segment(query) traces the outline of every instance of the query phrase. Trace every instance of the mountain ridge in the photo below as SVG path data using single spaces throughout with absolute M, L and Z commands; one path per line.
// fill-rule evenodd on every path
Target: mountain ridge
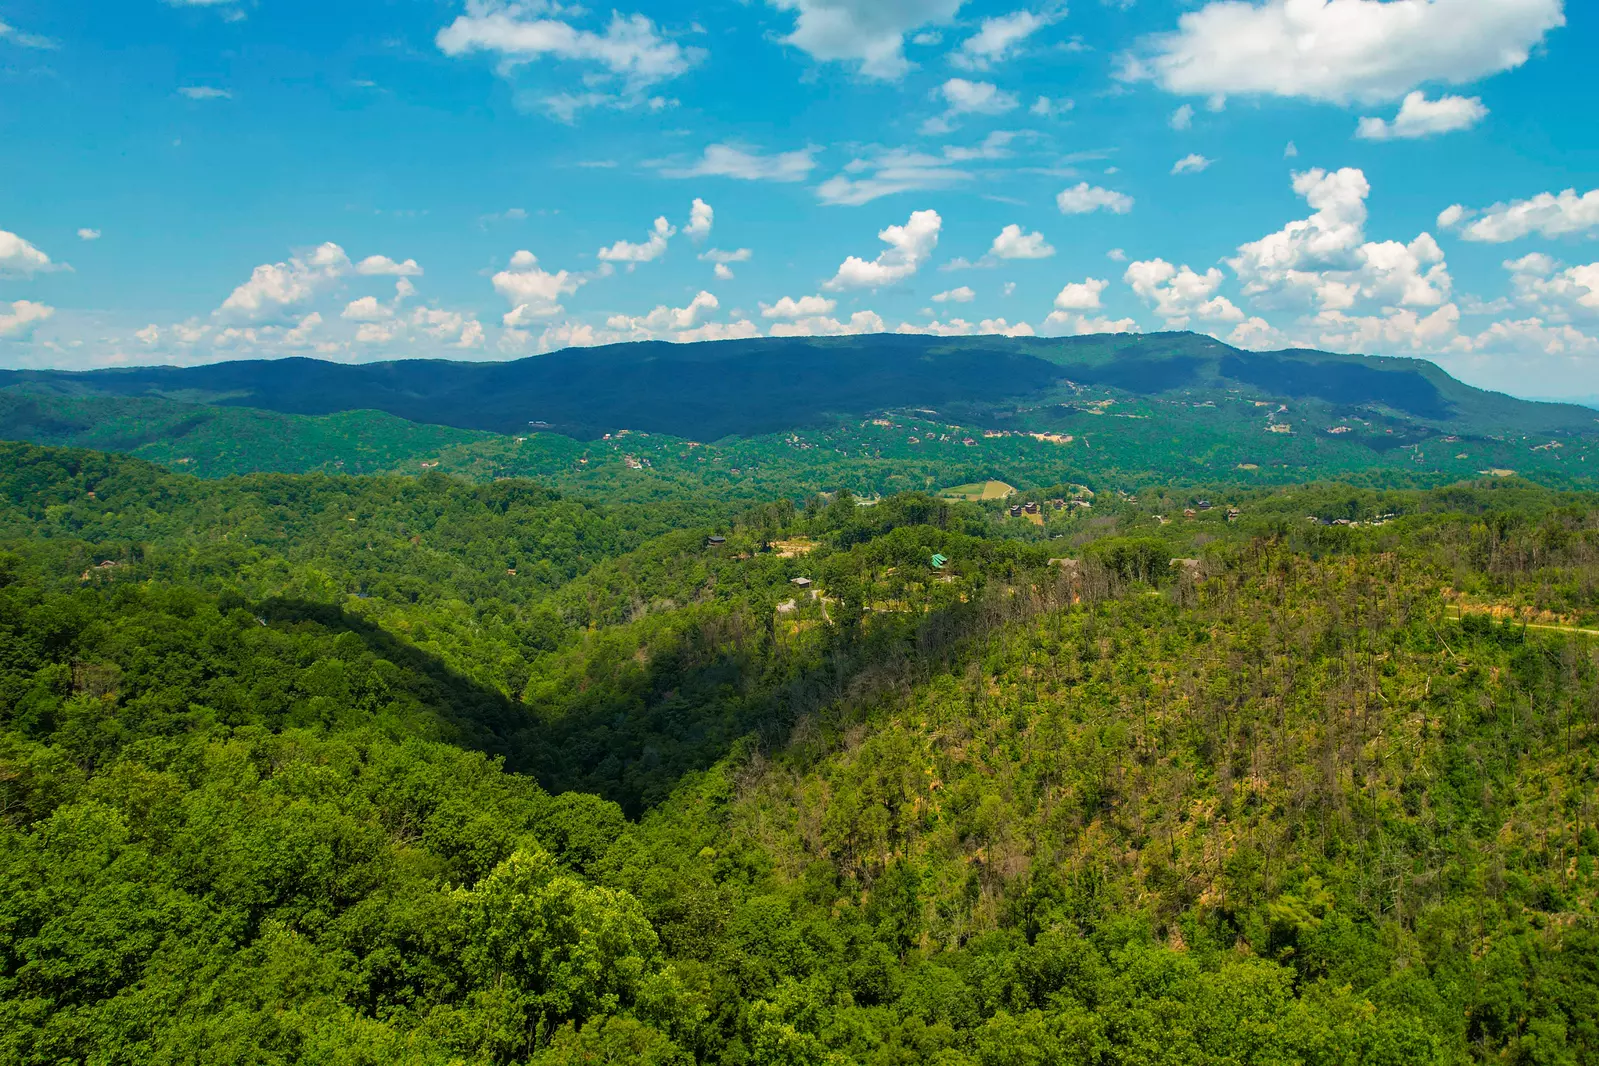
M 1578 405 L 1524 400 L 1467 386 L 1427 360 L 1289 349 L 1277 352 L 1248 352 L 1193 333 L 1109 334 L 1075 338 L 934 337 L 887 334 L 834 338 L 767 338 L 675 344 L 655 340 L 564 351 L 507 362 L 400 360 L 346 365 L 308 358 L 80 371 L 0 370 L 0 387 L 22 385 L 75 395 L 149 397 L 313 416 L 372 409 L 424 424 L 500 433 L 523 431 L 530 425 L 587 440 L 624 427 L 702 439 L 753 435 L 896 407 L 1059 403 L 1085 383 L 1145 396 L 1252 389 L 1262 396 L 1319 400 L 1336 406 L 1386 409 L 1439 431 L 1579 433 L 1599 427 L 1594 411 Z

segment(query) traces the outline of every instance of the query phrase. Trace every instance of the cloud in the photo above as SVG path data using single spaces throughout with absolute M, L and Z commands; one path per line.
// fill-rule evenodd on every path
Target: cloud
M 683 233 L 693 240 L 698 241 L 705 239 L 711 232 L 714 221 L 714 209 L 702 199 L 696 198 L 692 202 L 690 221 L 683 229 Z
M 1001 114 L 1015 109 L 1019 105 L 1015 94 L 998 89 L 994 84 L 987 82 L 975 82 L 960 78 L 950 78 L 943 83 L 939 90 L 947 105 L 949 112 L 955 114 Z
M 656 218 L 651 232 L 644 243 L 635 243 L 619 240 L 609 247 L 600 249 L 597 254 L 601 262 L 624 262 L 633 264 L 651 261 L 663 255 L 668 246 L 668 240 L 678 231 L 670 225 L 665 217 Z
M 520 250 L 513 256 L 507 269 L 495 274 L 492 279 L 493 288 L 514 306 L 504 317 L 504 325 L 513 328 L 529 324 L 535 319 L 548 318 L 562 313 L 561 297 L 575 293 L 588 279 L 563 270 L 551 273 L 537 266 L 537 259 L 530 251 Z
M 1101 295 L 1110 283 L 1105 279 L 1088 278 L 1081 282 L 1067 283 L 1054 298 L 1054 307 L 1060 311 L 1078 311 L 1099 310 L 1101 306 Z
M 935 210 L 921 210 L 911 214 L 904 226 L 890 226 L 879 232 L 878 238 L 891 246 L 870 262 L 851 255 L 842 263 L 834 277 L 822 286 L 831 291 L 852 288 L 875 288 L 902 280 L 913 275 L 936 247 L 943 221 Z
M 1511 285 L 1517 302 L 1534 307 L 1542 316 L 1564 321 L 1575 315 L 1588 316 L 1599 315 L 1599 262 L 1567 268 L 1552 257 L 1542 253 L 1532 253 L 1518 259 L 1506 261 L 1503 265 L 1511 274 Z
M 1453 284 L 1442 251 L 1430 234 L 1423 233 L 1407 244 L 1397 241 L 1368 242 L 1364 232 L 1370 187 L 1363 172 L 1353 167 L 1330 173 L 1319 169 L 1293 175 L 1293 187 L 1315 210 L 1308 219 L 1291 221 L 1277 232 L 1239 247 L 1239 255 L 1227 261 L 1244 285 L 1244 294 L 1271 304 L 1345 311 L 1362 301 L 1375 301 L 1391 307 L 1438 307 L 1447 301 Z
M 374 297 L 369 295 L 350 302 L 341 313 L 341 317 L 347 320 L 358 322 L 380 322 L 394 317 L 394 310 Z
M 904 323 L 897 328 L 898 333 L 943 336 L 997 335 L 1008 336 L 1036 336 L 1034 329 L 1027 322 L 1009 323 L 1005 318 L 987 319 L 974 323 L 958 318 L 953 318 L 946 322 L 933 321 L 923 325 Z
M 1133 198 L 1123 193 L 1093 186 L 1085 181 L 1076 186 L 1065 190 L 1057 195 L 1057 205 L 1062 214 L 1084 214 L 1103 209 L 1119 214 L 1129 213 L 1134 204 Z
M 1017 46 L 1029 36 L 1052 21 L 1049 17 L 1022 10 L 1008 15 L 984 19 L 977 33 L 965 39 L 950 57 L 951 64 L 967 69 L 986 70 L 992 64 L 1001 62 L 1013 55 Z
M 765 155 L 733 145 L 720 143 L 707 146 L 700 161 L 684 166 L 661 165 L 660 174 L 672 178 L 717 176 L 753 181 L 797 182 L 806 180 L 816 164 L 813 157 L 817 149 L 811 147 L 773 155 Z
M 1437 224 L 1442 228 L 1455 228 L 1468 219 L 1472 220 L 1461 229 L 1461 237 L 1472 242 L 1504 243 L 1534 234 L 1547 238 L 1584 234 L 1599 227 L 1599 188 L 1579 197 L 1573 188 L 1557 194 L 1541 193 L 1530 199 L 1497 204 L 1482 211 L 1471 211 L 1460 205 L 1453 205 L 1440 214 Z M 5 259 L 0 250 L 0 263 Z
M 1199 172 L 1208 168 L 1214 162 L 1201 154 L 1192 153 L 1179 160 L 1172 166 L 1171 174 L 1176 175 Z
M 1523 64 L 1549 31 L 1564 25 L 1563 0 L 1262 0 L 1214 0 L 1198 10 L 1181 15 L 1176 30 L 1146 39 L 1141 54 L 1126 58 L 1121 77 L 1130 80 L 1152 80 L 1169 92 L 1190 95 L 1265 94 L 1339 103 L 1395 99 L 1425 82 L 1467 83 Z
M 767 318 L 794 319 L 827 315 L 831 314 L 837 305 L 837 301 L 820 295 L 809 295 L 796 299 L 786 296 L 769 305 L 764 303 L 760 304 L 762 316 Z
M 983 160 L 998 160 L 1009 156 L 1008 144 L 1019 135 L 1011 131 L 992 131 L 980 144 L 970 147 L 945 146 L 939 154 L 901 149 L 887 150 L 870 159 L 857 158 L 845 167 L 844 172 L 826 180 L 816 190 L 819 200 L 828 205 L 858 206 L 884 196 L 905 192 L 950 188 L 973 179 L 975 175 L 957 164 Z M 853 177 L 868 172 L 868 177 Z
M 232 99 L 231 91 L 209 86 L 185 86 L 178 89 L 179 93 L 189 99 L 196 101 L 226 99 Z
M 1210 268 L 1201 276 L 1186 265 L 1179 268 L 1164 260 L 1158 259 L 1130 263 L 1123 278 L 1139 297 L 1151 304 L 1170 328 L 1183 328 L 1194 318 L 1219 322 L 1240 322 L 1246 317 L 1227 297 L 1216 294 L 1225 277 L 1218 268 Z
M 924 134 L 936 135 L 950 132 L 955 127 L 954 118 L 967 114 L 1000 115 L 1016 109 L 1020 105 L 1017 96 L 1013 93 L 1002 90 L 992 83 L 980 81 L 976 82 L 957 77 L 946 80 L 937 91 L 946 103 L 946 109 L 943 114 L 927 120 L 921 127 Z
M 1169 120 L 1170 129 L 1181 131 L 1191 129 L 1194 111 L 1190 104 L 1183 104 L 1174 111 Z
M 62 269 L 61 265 L 53 263 L 49 256 L 26 240 L 11 232 L 0 230 L 0 277 L 30 277 L 36 274 Z
M 719 309 L 719 302 L 713 293 L 702 290 L 684 307 L 674 308 L 661 304 L 644 316 L 611 315 L 605 323 L 608 330 L 621 340 L 659 339 L 668 334 L 692 329 L 699 325 L 710 312 Z
M 729 323 L 715 322 L 707 322 L 696 328 L 679 332 L 670 339 L 677 343 L 687 343 L 724 340 L 751 339 L 761 336 L 759 326 L 743 318 Z
M 643 91 L 652 85 L 678 77 L 699 62 L 706 55 L 700 48 L 686 48 L 660 35 L 648 17 L 614 12 L 603 32 L 577 28 L 561 19 L 535 16 L 562 11 L 554 5 L 503 0 L 468 0 L 466 12 L 436 34 L 436 45 L 446 56 L 457 57 L 483 51 L 499 56 L 501 75 L 509 75 L 518 67 L 548 57 L 600 68 L 586 79 L 590 87 L 614 79 L 621 82 L 629 103 L 642 101 Z M 568 98 L 572 107 L 605 102 L 605 94 L 590 93 Z
M 49 38 L 20 31 L 0 20 L 0 40 L 4 40 L 21 47 L 42 50 L 51 50 L 58 47 L 57 42 Z
M 1055 248 L 1049 244 L 1041 232 L 1024 233 L 1020 225 L 1010 223 L 994 239 L 987 255 L 995 260 L 1027 260 L 1048 258 L 1056 254 Z
M 418 307 L 411 314 L 410 325 L 432 339 L 445 342 L 452 348 L 467 349 L 481 347 L 485 338 L 484 330 L 476 319 L 457 312 L 439 309 Z
M 922 27 L 952 22 L 964 0 L 768 0 L 778 10 L 798 12 L 794 31 L 780 40 L 801 49 L 818 61 L 858 63 L 861 75 L 878 80 L 897 80 L 913 67 L 904 57 L 903 46 L 905 35 Z
M 1029 113 L 1035 116 L 1043 118 L 1052 118 L 1070 111 L 1074 109 L 1075 103 L 1071 98 L 1051 98 L 1040 94 L 1029 108 Z
M 1388 308 L 1381 314 L 1360 316 L 1333 309 L 1323 310 L 1305 325 L 1315 330 L 1317 344 L 1333 350 L 1355 352 L 1399 350 L 1421 353 L 1437 353 L 1470 350 L 1472 343 L 1458 334 L 1459 312 L 1455 304 L 1449 303 L 1424 316 L 1408 308 Z
M 259 322 L 280 319 L 292 309 L 307 302 L 351 269 L 351 263 L 343 248 L 328 241 L 303 256 L 295 256 L 284 262 L 260 265 L 254 268 L 250 279 L 233 290 L 217 312 L 222 318 L 238 322 Z
M 1278 350 L 1290 346 L 1288 337 L 1261 317 L 1250 317 L 1236 325 L 1226 338 L 1228 343 L 1240 348 L 1258 351 L 1267 350 Z
M 101 231 L 90 228 L 81 228 L 76 231 L 79 239 L 87 242 L 97 240 L 102 236 Z
M 373 255 L 362 260 L 355 268 L 356 273 L 363 276 L 391 276 L 408 277 L 421 276 L 424 272 L 414 259 L 408 259 L 402 263 L 381 255 Z
M 54 315 L 54 308 L 43 304 L 26 300 L 19 300 L 11 303 L 7 311 L 4 304 L 0 304 L 0 339 L 13 340 L 26 340 L 30 338 L 36 326 Z
M 1584 355 L 1599 355 L 1599 340 L 1570 325 L 1550 324 L 1537 317 L 1496 322 L 1470 340 L 1470 348 L 1481 351 L 1504 351 L 1516 354 L 1561 356 Z
M 732 280 L 735 276 L 734 272 L 726 263 L 716 263 L 713 268 L 713 276 L 719 280 Z
M 1137 333 L 1140 329 L 1134 319 L 1126 318 L 1113 320 L 1107 317 L 1089 317 L 1085 315 L 1066 311 L 1055 311 L 1046 317 L 1043 331 L 1046 336 L 1072 335 L 1076 336 L 1113 333 Z
M 1487 116 L 1488 111 L 1479 98 L 1445 95 L 1434 101 L 1429 101 L 1424 92 L 1417 90 L 1406 95 L 1394 120 L 1389 122 L 1379 117 L 1362 117 L 1357 126 L 1357 138 L 1369 140 L 1413 139 L 1470 128 Z
M 930 298 L 935 302 L 942 303 L 949 302 L 962 303 L 971 302 L 975 297 L 975 292 L 969 286 L 961 286 L 956 288 L 935 294 Z
M 874 334 L 886 332 L 887 328 L 882 318 L 872 310 L 855 311 L 847 322 L 824 316 L 802 318 L 791 321 L 773 323 L 769 330 L 769 335 L 775 337 L 855 335 L 864 334 Z
M 749 261 L 752 257 L 752 251 L 748 248 L 741 248 L 734 250 L 725 250 L 713 248 L 705 251 L 698 256 L 699 260 L 722 264 Z

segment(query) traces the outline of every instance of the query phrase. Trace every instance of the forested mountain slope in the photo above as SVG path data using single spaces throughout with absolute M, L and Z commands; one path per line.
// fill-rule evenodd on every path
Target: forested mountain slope
M 121 457 L 5 445 L 0 470 L 0 1062 L 723 1063 L 729 1064 L 1582 1063 L 1598 1057 L 1599 659 L 1581 628 L 1599 616 L 1599 503 L 1507 480 L 1410 493 L 1315 485 L 1240 496 L 1241 515 L 1159 524 L 1142 504 L 1080 514 L 1057 541 L 1025 536 L 990 509 L 909 494 L 863 508 L 847 497 L 752 507 L 695 529 L 693 517 L 575 501 L 525 482 L 263 476 L 202 482 Z
M 301 358 L 84 372 L 0 370 L 0 387 L 24 384 L 77 396 L 147 397 L 311 415 L 371 409 L 414 421 L 504 434 L 525 432 L 532 423 L 584 439 L 625 428 L 701 440 L 772 433 L 894 408 L 934 408 L 960 419 L 999 406 L 1036 405 L 1071 399 L 1073 385 L 1096 385 L 1143 396 L 1236 393 L 1390 412 L 1437 431 L 1503 434 L 1594 432 L 1594 412 L 1574 405 L 1527 402 L 1465 386 L 1428 361 L 1301 352 L 1249 353 L 1196 334 L 1169 333 L 1058 338 L 940 338 L 891 334 L 834 338 L 772 338 L 680 344 L 649 342 L 575 349 L 509 362 L 486 363 L 422 360 L 350 365 Z

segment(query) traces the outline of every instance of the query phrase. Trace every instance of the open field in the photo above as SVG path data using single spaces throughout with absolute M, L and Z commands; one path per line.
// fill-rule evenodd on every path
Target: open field
M 943 498 L 976 501 L 1004 499 L 1016 493 L 1016 488 L 1002 481 L 988 479 L 988 481 L 963 484 L 940 490 L 938 495 Z

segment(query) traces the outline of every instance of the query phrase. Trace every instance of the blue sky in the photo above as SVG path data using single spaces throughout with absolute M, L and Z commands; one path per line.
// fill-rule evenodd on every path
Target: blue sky
M 760 0 L 583 7 L 541 0 L 84 0 L 0 0 L 0 366 L 93 367 L 303 354 L 348 361 L 420 356 L 502 360 L 604 341 L 901 330 L 1059 334 L 1186 327 L 1253 349 L 1295 346 L 1431 357 L 1465 380 L 1527 396 L 1599 396 L 1599 91 L 1585 61 L 1599 46 L 1599 9 L 1558 0 L 1082 0 L 1070 5 L 942 0 Z

